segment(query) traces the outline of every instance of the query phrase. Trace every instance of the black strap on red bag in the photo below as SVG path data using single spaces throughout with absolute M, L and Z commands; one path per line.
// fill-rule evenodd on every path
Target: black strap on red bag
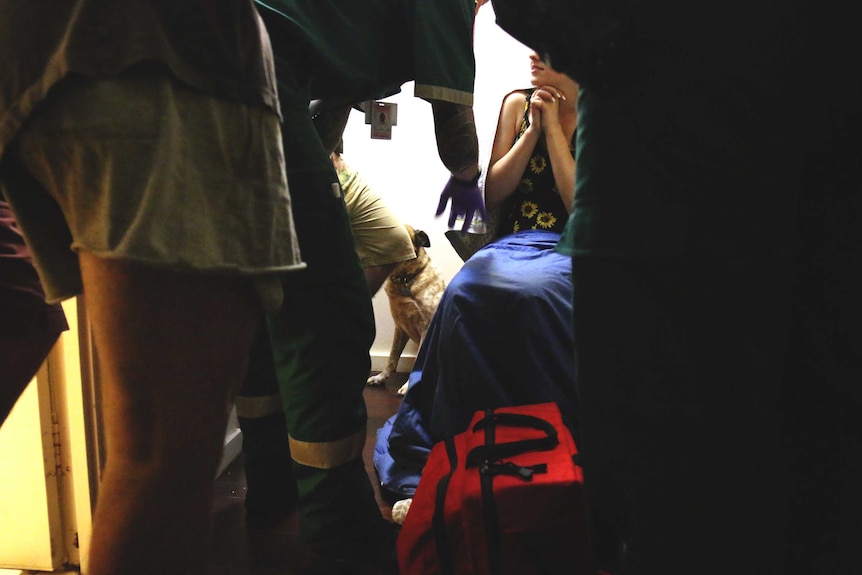
M 531 415 L 512 413 L 497 413 L 492 410 L 487 410 L 484 418 L 478 421 L 473 427 L 473 432 L 483 430 L 493 433 L 493 428 L 501 425 L 536 429 L 545 433 L 545 437 L 528 439 L 498 444 L 492 442 L 476 447 L 469 452 L 466 459 L 466 468 L 478 467 L 485 462 L 494 462 L 526 452 L 551 450 L 559 444 L 557 430 L 548 422 L 542 419 Z
M 552 424 L 535 416 L 513 413 L 497 413 L 490 409 L 485 411 L 485 416 L 473 426 L 472 432 L 485 432 L 485 442 L 468 453 L 464 468 L 480 467 L 482 494 L 484 502 L 489 568 L 491 574 L 502 573 L 497 510 L 493 495 L 493 477 L 500 474 L 516 475 L 527 481 L 531 480 L 533 473 L 546 471 L 546 466 L 542 464 L 524 468 L 501 460 L 527 452 L 552 450 L 559 444 L 557 431 Z M 450 437 L 444 440 L 451 470 L 437 484 L 434 514 L 432 518 L 432 529 L 435 537 L 441 569 L 444 575 L 454 575 L 455 571 L 444 520 L 445 502 L 450 479 L 458 464 L 454 440 Z M 540 437 L 497 444 L 495 440 L 496 430 L 499 426 L 530 428 L 544 432 L 544 436 Z
M 454 440 L 451 436 L 444 440 L 448 460 L 450 465 L 449 472 L 441 478 L 437 485 L 435 497 L 435 507 L 432 518 L 432 530 L 434 534 L 442 575 L 456 575 L 445 523 L 445 502 L 450 480 L 458 465 L 458 458 Z

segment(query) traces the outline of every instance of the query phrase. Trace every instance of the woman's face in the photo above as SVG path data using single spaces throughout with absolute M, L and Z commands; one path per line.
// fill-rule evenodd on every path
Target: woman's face
M 559 85 L 559 81 L 562 75 L 546 64 L 536 52 L 532 52 L 529 57 L 530 61 L 531 82 L 533 86 L 552 85 Z

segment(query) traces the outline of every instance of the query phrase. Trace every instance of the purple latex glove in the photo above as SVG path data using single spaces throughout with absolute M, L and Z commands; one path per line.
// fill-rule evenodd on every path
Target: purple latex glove
M 451 198 L 452 202 L 448 224 L 449 228 L 453 228 L 457 217 L 462 215 L 465 217 L 462 232 L 466 232 L 473 221 L 474 215 L 478 210 L 483 222 L 487 222 L 488 218 L 482 194 L 478 186 L 478 175 L 474 180 L 466 182 L 451 176 L 441 194 L 436 216 L 441 216 Z

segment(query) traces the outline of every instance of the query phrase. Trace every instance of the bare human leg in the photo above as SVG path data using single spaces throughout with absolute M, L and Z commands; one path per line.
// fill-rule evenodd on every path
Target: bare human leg
M 229 406 L 245 372 L 249 346 L 260 310 L 245 279 L 207 274 L 189 274 L 147 267 L 126 261 L 105 259 L 83 251 L 80 258 L 86 301 L 91 321 L 102 379 L 104 427 L 107 438 L 107 457 L 97 504 L 89 562 L 91 575 L 203 574 L 214 479 L 221 453 Z

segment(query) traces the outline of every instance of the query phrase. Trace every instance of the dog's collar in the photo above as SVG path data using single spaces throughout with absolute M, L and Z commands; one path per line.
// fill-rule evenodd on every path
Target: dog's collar
M 388 278 L 394 283 L 399 284 L 407 284 L 418 276 L 421 270 L 414 273 L 405 275 L 392 275 Z
M 427 265 L 427 261 L 425 264 L 411 274 L 399 275 L 390 275 L 389 278 L 391 282 L 398 284 L 405 285 L 415 279 L 418 275 L 422 273 Z

